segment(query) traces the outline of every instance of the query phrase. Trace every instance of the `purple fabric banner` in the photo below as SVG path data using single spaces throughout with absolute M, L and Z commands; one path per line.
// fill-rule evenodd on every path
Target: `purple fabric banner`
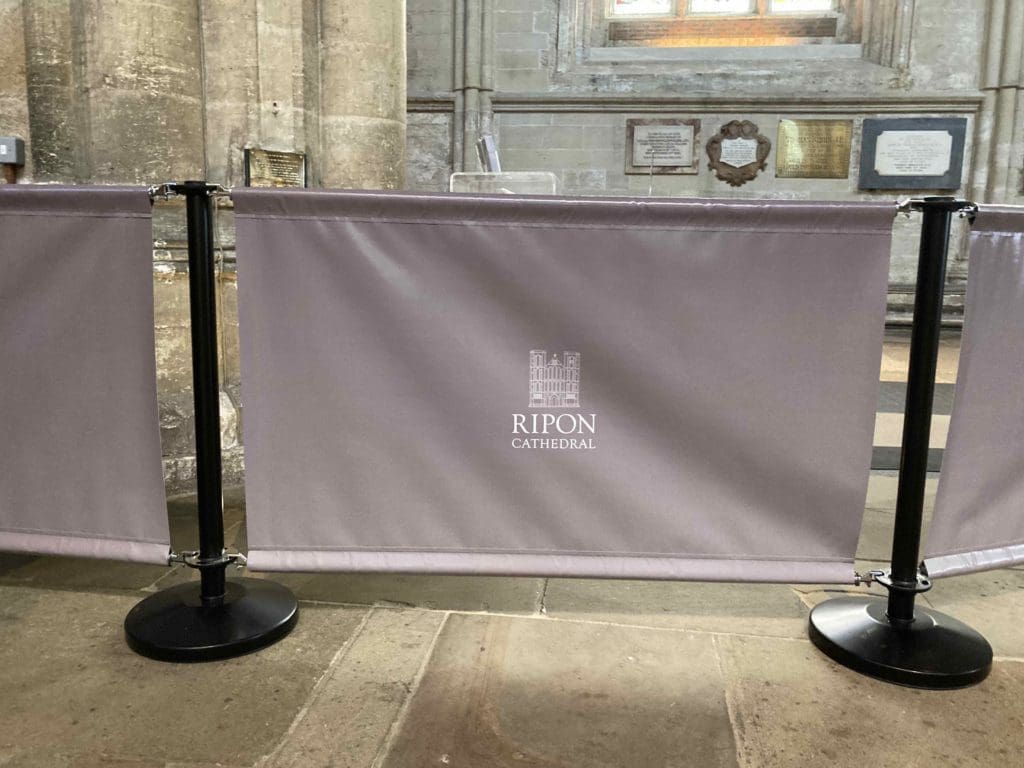
M 4 233 L 0 266 L 0 421 L 4 433 L 0 445 L 0 550 L 97 557 L 166 564 L 170 539 L 161 468 L 154 348 L 151 207 L 146 189 L 36 187 L 0 185 L 0 227 Z
M 387 571 L 801 582 L 849 582 L 866 496 L 884 319 L 893 205 L 728 201 L 684 201 L 236 190 L 250 567 L 269 570 Z
M 926 566 L 931 576 L 938 577 L 1005 567 L 1024 562 L 1024 353 L 1024 207 L 982 206 L 971 230 L 965 321 L 954 402 L 933 517 L 926 548 Z

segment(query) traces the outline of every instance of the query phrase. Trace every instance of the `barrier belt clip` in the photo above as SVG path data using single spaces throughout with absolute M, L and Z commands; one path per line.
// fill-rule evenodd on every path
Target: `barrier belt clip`
M 865 574 L 855 573 L 854 585 L 859 586 L 877 583 L 889 591 L 916 593 L 923 593 L 929 591 L 932 587 L 932 582 L 925 573 L 918 573 L 914 582 L 898 582 L 893 580 L 890 573 L 882 570 L 872 570 Z
M 166 201 L 177 194 L 174 188 L 175 184 L 172 182 L 165 182 L 157 185 L 150 186 L 148 190 L 149 196 L 151 203 L 159 199 Z
M 233 563 L 240 569 L 247 564 L 246 556 L 238 552 L 229 552 L 225 549 L 219 556 L 212 558 L 202 558 L 199 551 L 193 550 L 177 553 L 172 551 L 168 557 L 168 564 L 180 563 L 192 568 L 201 569 L 223 567 Z

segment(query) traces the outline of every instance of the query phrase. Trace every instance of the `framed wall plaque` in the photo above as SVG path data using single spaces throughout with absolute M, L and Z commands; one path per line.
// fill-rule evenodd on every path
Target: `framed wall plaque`
M 804 178 L 837 179 L 848 178 L 853 124 L 851 120 L 783 119 L 779 121 L 776 154 L 776 178 Z
M 734 120 L 720 127 L 719 134 L 709 139 L 706 148 L 709 159 L 709 168 L 715 172 L 717 178 L 733 186 L 738 187 L 755 178 L 758 172 L 766 168 L 766 159 L 771 149 L 771 142 L 760 133 L 757 125 L 747 120 L 742 121 Z
M 248 147 L 245 151 L 245 187 L 306 187 L 306 156 L 300 153 L 267 150 Z
M 699 166 L 700 120 L 696 119 L 628 119 L 626 126 L 626 153 L 625 174 L 698 174 Z
M 961 181 L 967 118 L 897 118 L 893 119 L 864 119 L 859 185 L 859 189 L 940 190 L 954 190 L 960 188 Z

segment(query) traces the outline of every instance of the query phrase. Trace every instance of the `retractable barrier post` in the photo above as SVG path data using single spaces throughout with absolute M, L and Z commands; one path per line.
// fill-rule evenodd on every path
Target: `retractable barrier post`
M 923 212 L 906 400 L 891 566 L 891 571 L 871 574 L 889 593 L 888 600 L 875 597 L 851 597 L 829 600 L 819 605 L 810 613 L 809 634 L 813 643 L 833 660 L 862 673 L 899 684 L 936 689 L 963 687 L 983 680 L 991 669 L 992 651 L 987 641 L 973 629 L 946 614 L 915 606 L 916 595 L 931 588 L 931 582 L 922 571 L 919 559 L 931 419 L 950 226 L 953 213 L 973 206 L 968 202 L 949 197 L 931 197 L 911 202 L 911 208 Z
M 283 586 L 268 581 L 249 578 L 226 580 L 226 567 L 239 558 L 224 551 L 218 369 L 213 236 L 213 196 L 218 186 L 199 181 L 167 185 L 166 192 L 186 197 L 196 447 L 198 514 L 200 550 L 180 558 L 200 572 L 200 583 L 188 582 L 159 592 L 138 603 L 125 618 L 127 645 L 142 655 L 166 661 L 202 661 L 232 657 L 269 645 L 287 634 L 297 622 L 298 610 L 295 596 Z

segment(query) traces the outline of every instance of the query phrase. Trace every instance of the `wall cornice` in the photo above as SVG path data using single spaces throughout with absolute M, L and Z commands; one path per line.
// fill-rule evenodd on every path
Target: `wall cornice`
M 685 111 L 727 113 L 739 112 L 832 114 L 837 113 L 905 114 L 910 113 L 973 114 L 978 112 L 984 102 L 984 94 L 979 93 L 938 93 L 885 96 L 845 95 L 826 95 L 816 98 L 722 95 L 700 95 L 660 96 L 605 94 L 584 95 L 495 93 L 492 98 L 494 112 L 676 112 Z
M 493 93 L 491 97 L 494 111 L 509 113 L 596 113 L 673 112 L 825 114 L 949 114 L 972 115 L 980 112 L 986 97 L 982 91 L 966 93 L 959 91 L 954 93 L 931 93 L 876 96 L 855 95 L 826 95 L 816 98 L 772 97 L 761 95 L 688 95 L 672 96 L 604 94 L 516 93 Z M 454 111 L 455 93 L 437 93 L 432 94 L 410 94 L 407 103 L 408 111 L 421 113 Z

